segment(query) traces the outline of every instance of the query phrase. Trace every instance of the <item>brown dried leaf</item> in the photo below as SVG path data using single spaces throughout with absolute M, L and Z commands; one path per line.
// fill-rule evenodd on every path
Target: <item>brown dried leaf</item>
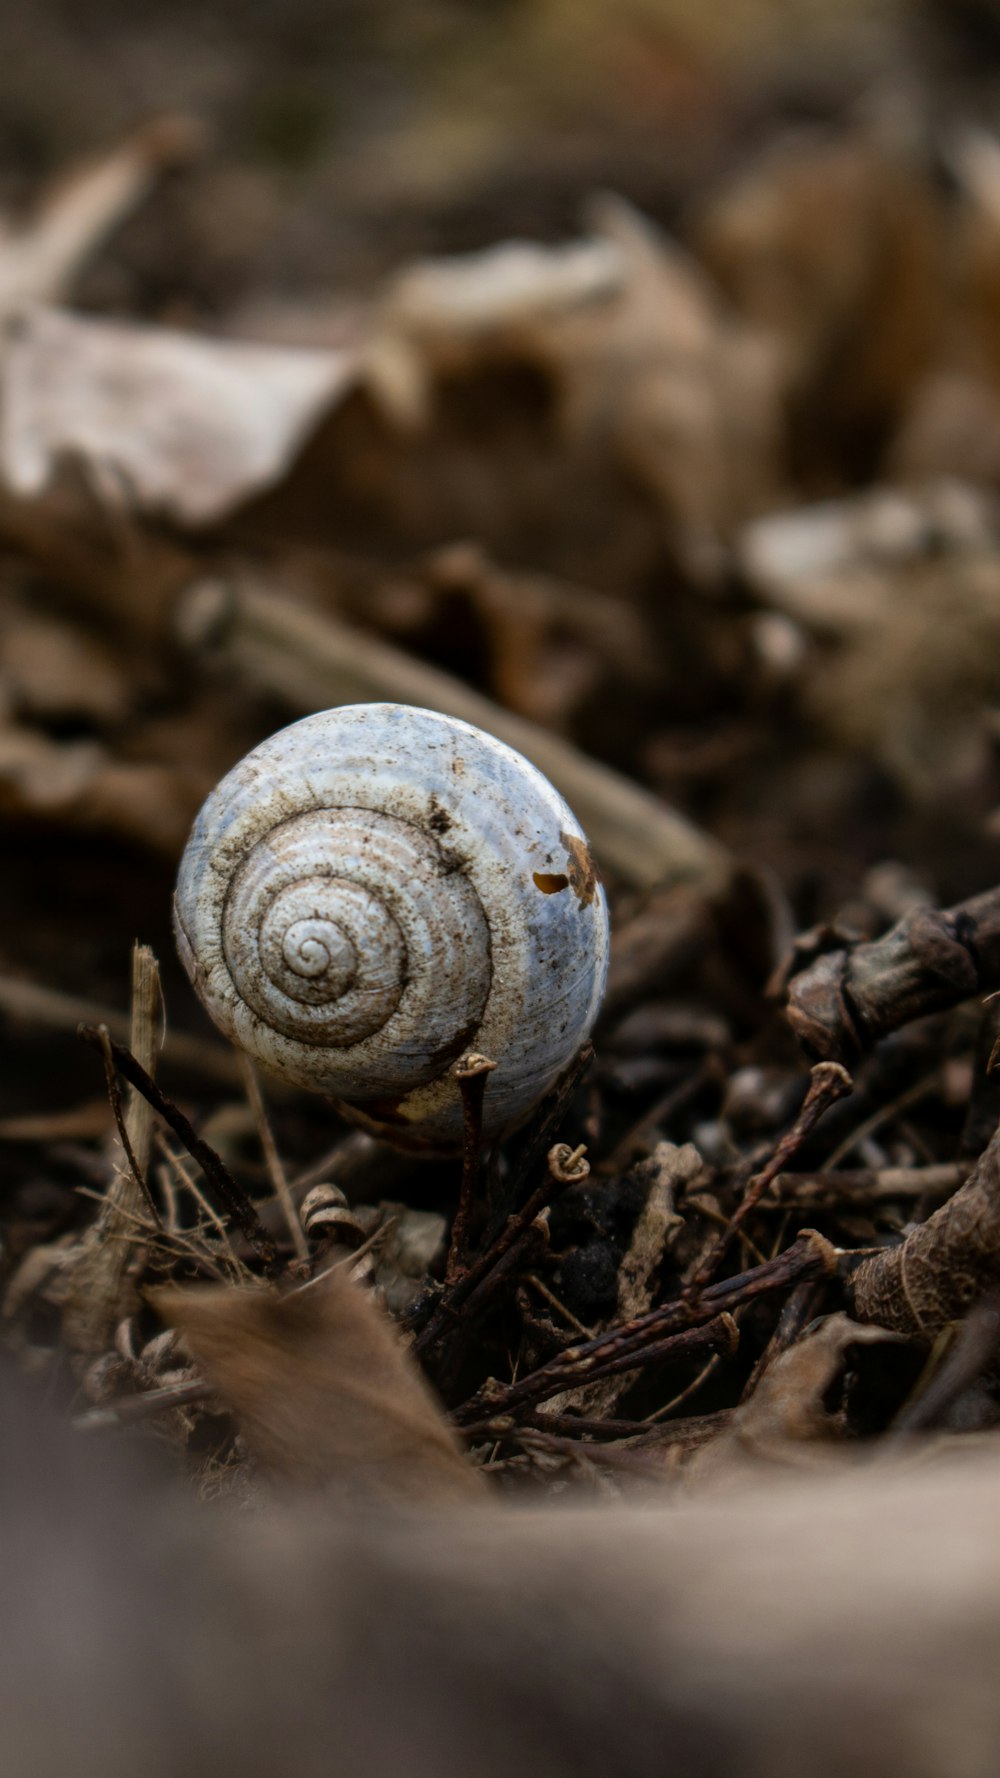
M 155 1307 L 182 1335 L 221 1398 L 236 1413 L 249 1446 L 272 1474 L 299 1483 L 336 1486 L 361 1494 L 399 1501 L 442 1501 L 476 1498 L 484 1490 L 480 1477 L 464 1457 L 434 1398 L 391 1324 L 369 1294 L 351 1282 L 343 1269 L 335 1268 L 309 1286 L 281 1297 L 259 1288 L 162 1289 L 149 1293 Z
M 926 1221 L 912 1228 L 901 1245 L 864 1261 L 853 1278 L 854 1307 L 859 1317 L 905 1334 L 932 1337 L 961 1315 L 978 1299 L 1000 1290 L 1000 1133 L 998 1129 L 962 1187 Z
M 761 157 L 712 202 L 703 218 L 696 242 L 706 263 L 744 315 L 774 336 L 787 355 L 796 400 L 807 414 L 822 412 L 822 425 L 809 427 L 806 448 L 822 451 L 825 432 L 887 422 L 904 401 L 934 345 L 942 297 L 939 251 L 940 222 L 932 189 L 921 170 L 863 140 L 792 140 Z
M 816 1327 L 775 1360 L 765 1372 L 753 1394 L 735 1410 L 723 1432 L 693 1456 L 686 1472 L 701 1481 L 734 1479 L 755 1463 L 793 1464 L 802 1461 L 801 1445 L 838 1442 L 842 1435 L 841 1423 L 824 1405 L 824 1397 L 840 1371 L 846 1351 L 852 1346 L 882 1342 L 897 1337 L 881 1327 L 863 1326 L 841 1313 L 825 1317 Z
M 731 318 L 702 268 L 627 203 L 607 197 L 594 206 L 595 224 L 621 254 L 628 275 L 621 296 L 598 311 L 570 319 L 541 337 L 566 378 L 567 425 L 611 445 L 651 489 L 680 526 L 682 536 L 696 549 L 776 498 L 784 368 L 782 354 L 765 335 Z

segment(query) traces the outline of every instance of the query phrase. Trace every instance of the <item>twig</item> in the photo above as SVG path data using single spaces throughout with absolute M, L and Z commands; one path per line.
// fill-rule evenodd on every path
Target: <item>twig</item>
M 134 1302 L 134 1283 L 129 1274 L 136 1266 L 138 1251 L 126 1249 L 116 1238 L 130 1216 L 144 1214 L 148 1235 L 155 1237 L 163 1223 L 147 1182 L 151 1156 L 152 1119 L 143 1096 L 132 1090 L 127 1115 L 123 1108 L 108 1030 L 102 1024 L 97 1031 L 111 1107 L 116 1122 L 122 1156 L 96 1216 L 80 1243 L 64 1308 L 63 1331 L 69 1347 L 81 1353 L 103 1350 L 113 1328 Z M 131 1044 L 150 1074 L 155 1068 L 160 1045 L 162 1004 L 158 966 L 151 947 L 135 943 L 132 956 L 131 1013 Z
M 468 1052 L 455 1064 L 452 1072 L 459 1085 L 463 1108 L 463 1137 L 462 1174 L 458 1207 L 453 1222 L 445 1273 L 445 1288 L 451 1288 L 467 1270 L 466 1259 L 470 1226 L 476 1202 L 480 1167 L 484 1098 L 489 1076 L 498 1065 L 488 1057 L 477 1052 Z
M 791 980 L 788 990 L 787 1017 L 800 1040 L 812 1055 L 853 1065 L 878 1040 L 914 1020 L 952 1007 L 976 994 L 986 995 L 1000 988 L 1000 889 L 993 889 L 944 911 L 918 906 L 878 940 L 824 953 Z
M 480 1419 L 487 1428 L 494 1418 L 503 1416 L 511 1405 L 534 1399 L 533 1382 L 544 1373 L 546 1397 L 594 1375 L 603 1355 L 616 1359 L 658 1343 L 675 1334 L 690 1332 L 709 1322 L 730 1317 L 737 1307 L 771 1291 L 786 1288 L 800 1278 L 834 1273 L 837 1264 L 835 1249 L 815 1231 L 803 1231 L 793 1246 L 774 1259 L 747 1272 L 708 1286 L 695 1302 L 673 1301 L 566 1350 L 519 1382 L 504 1386 L 486 1385 L 456 1411 L 455 1418 L 463 1427 Z M 557 1387 L 547 1389 L 547 1380 L 557 1374 Z M 726 1340 L 731 1340 L 731 1328 L 726 1328 Z
M 913 1167 L 864 1168 L 806 1173 L 782 1172 L 775 1178 L 772 1199 L 776 1208 L 812 1209 L 846 1203 L 861 1207 L 903 1199 L 947 1196 L 960 1186 L 968 1173 L 968 1163 L 945 1162 Z
M 143 1168 L 134 1150 L 124 1114 L 111 1047 L 111 1039 L 106 1027 L 100 1025 L 98 1032 L 101 1042 L 109 1100 L 133 1185 L 144 1202 L 155 1228 L 161 1225 L 161 1219 Z M 110 1207 L 116 1195 L 114 1185 L 109 1189 L 108 1202 Z
M 735 1328 L 730 1315 L 721 1315 L 702 1325 L 640 1342 L 627 1326 L 566 1350 L 518 1382 L 474 1396 L 453 1414 L 455 1421 L 470 1436 L 502 1430 L 501 1423 L 529 1404 L 536 1405 L 578 1383 L 637 1369 L 654 1362 L 685 1362 L 703 1357 L 707 1352 L 733 1353 Z
M 213 1395 L 209 1385 L 200 1378 L 185 1382 L 156 1388 L 96 1407 L 74 1418 L 71 1424 L 75 1431 L 86 1433 L 117 1429 L 177 1408 L 203 1402 Z
M 687 1298 L 696 1298 L 717 1269 L 731 1240 L 778 1174 L 784 1169 L 830 1106 L 853 1090 L 853 1081 L 845 1069 L 836 1062 L 825 1062 L 814 1066 L 808 1092 L 793 1126 L 778 1142 L 768 1163 L 749 1180 L 741 1200 L 725 1228 L 711 1239 L 686 1287 Z
M 441 1295 L 431 1319 L 414 1342 L 418 1356 L 425 1356 L 454 1323 L 458 1312 L 464 1308 L 470 1314 L 480 1309 L 512 1267 L 514 1259 L 539 1216 L 563 1190 L 587 1177 L 589 1170 L 581 1148 L 573 1152 L 563 1143 L 550 1150 L 547 1177 L 531 1195 L 521 1210 L 510 1217 L 499 1235 L 489 1249 L 470 1265 L 449 1291 Z
M 140 1091 L 160 1117 L 172 1128 L 216 1192 L 224 1207 L 253 1249 L 268 1275 L 273 1275 L 281 1269 L 281 1260 L 277 1247 L 259 1217 L 251 1199 L 211 1147 L 200 1138 L 186 1117 L 161 1091 L 126 1047 L 108 1039 L 117 1069 Z M 97 1029 L 83 1025 L 78 1029 L 82 1039 L 103 1053 L 104 1040 Z

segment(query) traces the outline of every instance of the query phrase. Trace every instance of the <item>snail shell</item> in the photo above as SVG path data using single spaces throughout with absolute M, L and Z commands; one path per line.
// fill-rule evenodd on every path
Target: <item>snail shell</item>
M 258 1062 L 296 1084 L 322 1091 L 355 1121 L 403 1146 L 442 1151 L 461 1142 L 463 1104 L 451 1067 L 463 1052 L 476 1048 L 497 1062 L 485 1093 L 484 1132 L 492 1138 L 516 1126 L 571 1060 L 593 1027 L 606 981 L 608 914 L 582 831 L 566 804 L 541 773 L 509 747 L 460 720 L 394 703 L 342 707 L 309 716 L 274 735 L 248 754 L 210 794 L 196 821 L 181 863 L 175 900 L 178 949 L 199 995 L 219 1027 Z

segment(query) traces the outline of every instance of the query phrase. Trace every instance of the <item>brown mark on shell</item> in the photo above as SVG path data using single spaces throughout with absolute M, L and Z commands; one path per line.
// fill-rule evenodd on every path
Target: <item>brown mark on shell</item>
M 582 906 L 589 906 L 594 900 L 599 882 L 597 870 L 586 842 L 582 837 L 564 831 L 559 837 L 567 852 L 567 873 L 570 886 Z

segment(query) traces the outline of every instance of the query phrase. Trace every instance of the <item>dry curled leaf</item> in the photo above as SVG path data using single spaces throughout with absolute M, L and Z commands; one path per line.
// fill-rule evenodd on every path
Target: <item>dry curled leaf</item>
M 462 1453 L 430 1391 L 382 1309 L 340 1269 L 336 1268 L 304 1288 L 281 1297 L 263 1289 L 218 1287 L 155 1290 L 150 1297 L 162 1317 L 177 1328 L 221 1399 L 237 1416 L 248 1445 L 270 1473 L 296 1483 L 336 1487 L 385 1500 L 429 1502 L 476 1498 L 482 1490 L 481 1479 Z
M 895 1337 L 881 1327 L 863 1326 L 839 1313 L 825 1318 L 788 1350 L 779 1356 L 765 1372 L 752 1395 L 736 1409 L 723 1432 L 693 1456 L 687 1471 L 700 1485 L 707 1480 L 731 1481 L 749 1466 L 758 1463 L 794 1464 L 803 1460 L 802 1446 L 825 1442 L 829 1447 L 844 1436 L 840 1418 L 829 1411 L 824 1399 L 842 1367 L 846 1352 L 853 1346 L 882 1342 Z
M 900 1246 L 880 1253 L 862 1263 L 853 1279 L 854 1307 L 859 1317 L 905 1334 L 932 1337 L 961 1315 L 978 1299 L 996 1293 L 1000 1285 L 1000 1133 L 998 1129 L 962 1187 L 925 1221 L 911 1228 Z

